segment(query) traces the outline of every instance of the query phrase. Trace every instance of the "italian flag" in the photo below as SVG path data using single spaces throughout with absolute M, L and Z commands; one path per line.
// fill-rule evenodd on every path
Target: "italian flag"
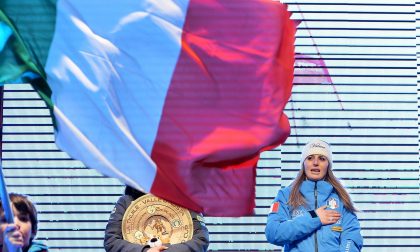
M 56 143 L 60 149 L 76 159 L 108 176 L 119 178 L 122 182 L 190 209 L 212 216 L 240 216 L 253 214 L 255 193 L 256 165 L 261 152 L 275 147 L 284 142 L 290 131 L 288 120 L 283 111 L 291 92 L 293 75 L 295 26 L 291 20 L 286 6 L 278 1 L 266 0 L 145 0 L 141 1 L 123 0 L 114 1 L 92 0 L 2 0 L 0 4 L 0 83 L 29 81 L 50 106 L 54 118 Z

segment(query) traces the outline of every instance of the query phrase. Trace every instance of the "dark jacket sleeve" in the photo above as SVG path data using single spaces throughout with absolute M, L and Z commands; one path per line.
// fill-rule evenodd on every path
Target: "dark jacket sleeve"
M 128 207 L 132 201 L 131 196 L 125 195 L 120 197 L 116 204 L 114 209 L 111 214 L 105 230 L 105 234 L 104 243 L 105 251 L 110 252 L 138 252 L 145 251 L 150 247 L 147 245 L 145 246 L 131 243 L 123 239 L 122 230 L 122 220 L 125 212 Z
M 164 251 L 166 252 L 206 252 L 209 245 L 209 235 L 208 230 L 205 225 L 204 220 L 201 215 L 191 211 L 191 215 L 193 219 L 194 230 L 192 239 L 186 242 L 171 245 L 167 245 L 168 249 Z

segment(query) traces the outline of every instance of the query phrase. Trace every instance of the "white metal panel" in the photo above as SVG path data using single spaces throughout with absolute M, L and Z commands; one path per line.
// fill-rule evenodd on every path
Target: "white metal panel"
M 256 216 L 236 218 L 206 218 L 212 243 L 209 249 L 238 251 L 249 250 L 278 250 L 282 248 L 267 244 L 263 233 L 267 214 L 272 200 L 280 188 L 288 185 L 297 173 L 299 166 L 300 151 L 304 143 L 313 138 L 320 137 L 331 143 L 335 159 L 334 170 L 348 189 L 356 205 L 365 241 L 364 251 L 418 251 L 420 246 L 418 234 L 420 230 L 419 181 L 419 88 L 415 38 L 420 36 L 415 20 L 420 20 L 419 6 L 408 0 L 296 0 L 287 0 L 295 18 L 304 20 L 297 29 L 296 52 L 323 59 L 333 81 L 332 85 L 304 84 L 295 85 L 291 99 L 285 110 L 290 120 L 292 134 L 284 145 L 262 154 L 257 172 L 257 202 Z M 29 85 L 15 85 L 6 87 L 4 102 L 3 152 L 6 181 L 11 191 L 28 194 L 37 204 L 40 220 L 38 238 L 49 245 L 52 251 L 103 251 L 103 233 L 109 214 L 124 188 L 116 179 L 106 178 L 57 150 L 54 141 L 52 122 L 45 105 Z M 308 84 L 313 76 L 307 76 Z

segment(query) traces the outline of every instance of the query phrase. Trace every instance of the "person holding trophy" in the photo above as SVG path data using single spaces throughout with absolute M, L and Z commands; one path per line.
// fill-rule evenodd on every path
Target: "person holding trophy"
M 204 222 L 202 215 L 173 204 L 150 194 L 146 194 L 126 185 L 125 194 L 119 198 L 111 214 L 105 232 L 104 245 L 106 252 L 138 252 L 142 251 L 153 252 L 161 251 L 174 252 L 206 252 L 209 245 L 209 234 Z
M 265 232 L 267 240 L 272 244 L 284 246 L 284 252 L 321 252 L 325 251 L 350 252 L 357 252 L 361 251 L 363 240 L 358 219 L 355 214 L 356 210 L 349 195 L 345 189 L 334 175 L 332 169 L 332 154 L 329 144 L 320 140 L 313 140 L 306 144 L 302 151 L 300 164 L 301 168 L 296 179 L 287 187 L 280 190 L 272 205 L 267 220 Z

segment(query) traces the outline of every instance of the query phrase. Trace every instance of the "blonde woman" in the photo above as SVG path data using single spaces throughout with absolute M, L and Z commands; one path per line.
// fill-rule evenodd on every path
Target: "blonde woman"
M 334 175 L 332 169 L 332 153 L 329 144 L 320 140 L 313 140 L 306 144 L 301 154 L 301 168 L 297 177 L 290 186 L 280 190 L 272 205 L 268 218 L 265 232 L 267 240 L 272 244 L 284 246 L 284 252 L 325 252 L 356 252 L 361 251 L 363 240 L 361 235 L 359 222 L 355 214 L 356 210 L 349 195 L 345 189 Z

